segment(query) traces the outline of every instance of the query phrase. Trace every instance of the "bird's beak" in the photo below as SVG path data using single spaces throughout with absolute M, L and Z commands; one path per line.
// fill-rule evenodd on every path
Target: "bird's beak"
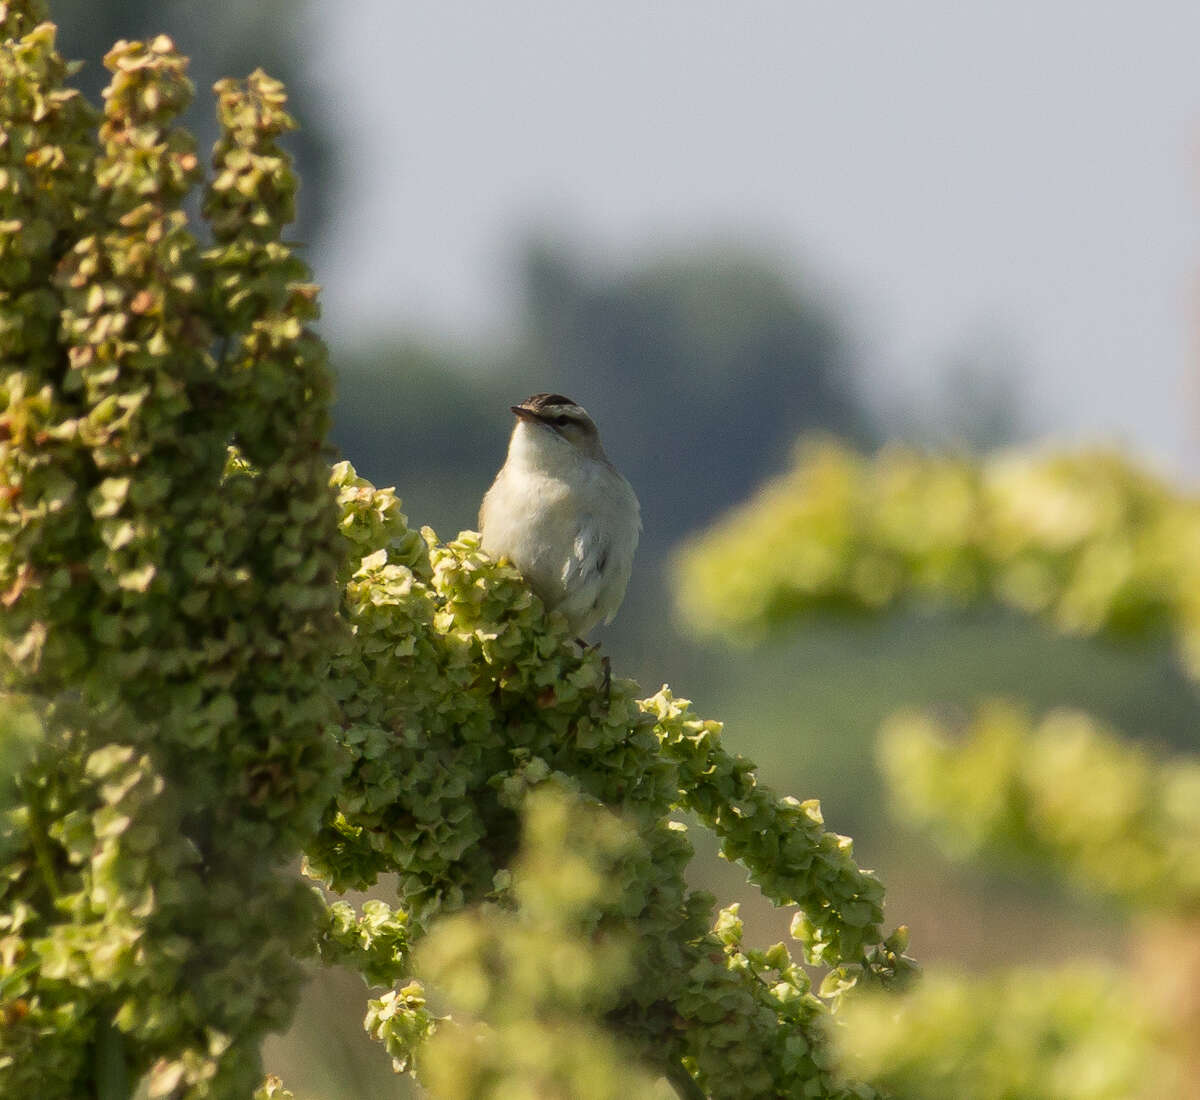
M 540 419 L 534 411 L 525 405 L 515 405 L 510 407 L 511 412 L 521 420 L 532 421 L 536 421 Z

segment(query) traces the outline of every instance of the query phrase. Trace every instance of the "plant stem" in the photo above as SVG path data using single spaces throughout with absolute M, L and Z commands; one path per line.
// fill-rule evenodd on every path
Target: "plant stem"
M 17 786 L 29 810 L 29 820 L 28 835 L 43 882 L 46 887 L 52 903 L 58 899 L 61 892 L 52 854 L 46 842 L 45 828 L 40 809 L 40 805 L 32 788 L 18 779 Z
M 708 1100 L 707 1096 L 681 1062 L 673 1061 L 668 1069 L 666 1076 L 668 1081 L 675 1090 L 681 1100 Z
M 129 1100 L 131 1094 L 128 1070 L 125 1058 L 123 1036 L 106 1016 L 98 1031 L 95 1054 L 95 1079 L 97 1100 Z

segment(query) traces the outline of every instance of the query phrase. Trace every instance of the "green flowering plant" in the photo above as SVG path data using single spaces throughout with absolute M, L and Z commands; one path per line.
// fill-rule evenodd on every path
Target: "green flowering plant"
M 12 771 L 18 798 L 5 804 L 0 884 L 0 1092 L 50 1097 L 123 1096 L 143 1077 L 151 1096 L 249 1096 L 260 1079 L 261 1037 L 289 1020 L 319 909 L 311 890 L 286 867 L 315 828 L 337 782 L 338 760 L 327 730 L 338 713 L 325 674 L 340 631 L 335 575 L 341 552 L 324 451 L 329 389 L 323 349 L 308 327 L 316 311 L 303 266 L 280 238 L 296 183 L 276 140 L 289 126 L 279 86 L 261 74 L 219 88 L 222 133 L 204 201 L 212 240 L 200 243 L 184 206 L 203 174 L 190 136 L 173 122 L 192 94 L 182 59 L 168 40 L 117 44 L 105 61 L 112 74 L 101 116 L 72 90 L 41 3 L 0 3 L 0 497 L 0 569 L 8 722 L 37 723 Z
M 350 551 L 342 571 L 349 642 L 333 663 L 332 683 L 343 712 L 337 739 L 352 764 L 307 855 L 309 873 L 335 891 L 369 888 L 385 872 L 398 876 L 399 907 L 374 903 L 360 915 L 339 907 L 321 948 L 331 962 L 356 957 L 363 972 L 378 980 L 380 958 L 393 960 L 393 988 L 371 1004 L 367 1027 L 386 1044 L 397 1065 L 428 1079 L 422 1060 L 444 1056 L 446 1043 L 425 1044 L 442 1026 L 412 968 L 412 946 L 448 916 L 478 905 L 520 908 L 511 869 L 520 847 L 522 810 L 530 793 L 548 784 L 617 811 L 638 842 L 612 870 L 611 894 L 594 918 L 632 945 L 633 977 L 615 991 L 604 1021 L 652 1069 L 703 1096 L 870 1095 L 870 1090 L 841 1081 L 832 1067 L 828 1008 L 858 983 L 892 987 L 911 973 L 903 931 L 884 936 L 881 885 L 853 862 L 850 840 L 824 831 L 818 804 L 777 797 L 758 782 L 752 764 L 723 750 L 720 723 L 700 719 L 667 689 L 640 701 L 632 682 L 615 677 L 606 691 L 600 656 L 575 645 L 561 616 L 547 616 L 514 567 L 485 557 L 473 532 L 442 544 L 431 530 L 411 531 L 393 491 L 375 489 L 341 462 L 333 476 Z M 764 953 L 743 950 L 735 917 L 714 911 L 712 897 L 687 889 L 683 873 L 691 854 L 678 811 L 689 811 L 720 838 L 725 857 L 741 862 L 764 894 L 778 904 L 798 907 L 792 927 L 808 962 L 829 970 L 820 997 L 782 944 Z
M 802 443 L 792 470 L 764 486 L 755 497 L 679 553 L 676 588 L 681 616 L 698 632 L 760 637 L 763 631 L 819 607 L 876 613 L 906 602 L 958 605 L 987 598 L 1043 620 L 1066 634 L 1136 637 L 1157 629 L 1169 630 L 1190 673 L 1200 674 L 1200 502 L 1183 497 L 1161 480 L 1115 453 L 1099 451 L 1045 455 L 1009 453 L 981 463 L 966 456 L 940 456 L 893 446 L 870 458 L 827 440 Z
M 898 814 L 929 833 L 951 857 L 1033 862 L 1126 910 L 1136 930 L 1137 955 L 1130 972 L 1079 968 L 968 978 L 936 977 L 912 992 L 903 1007 L 863 999 L 848 1007 L 843 1035 L 848 1066 L 868 1080 L 901 1096 L 993 1098 L 1032 1095 L 1107 1097 L 1185 1095 L 1200 1063 L 1200 1004 L 1194 995 L 1200 960 L 1200 757 L 1167 758 L 1125 740 L 1087 714 L 1061 708 L 1036 720 L 1018 703 L 992 701 L 964 725 L 913 710 L 895 714 L 880 732 L 879 757 Z M 1116 453 L 1003 454 L 984 460 L 893 447 L 867 458 L 831 440 L 802 443 L 793 468 L 679 553 L 676 577 L 679 613 L 695 630 L 757 640 L 818 610 L 879 615 L 899 606 L 954 607 L 991 600 L 1040 619 L 1062 633 L 1135 641 L 1165 635 L 1173 640 L 1181 665 L 1192 678 L 1200 677 L 1200 503 Z
M 1129 1100 L 1134 1097 L 1187 1096 L 1182 1080 L 1169 1087 L 1169 1067 L 1160 1064 L 1159 1034 L 1152 1014 L 1148 1013 L 1123 975 L 1098 964 L 1070 963 L 1054 968 L 1020 967 L 967 980 L 931 970 L 910 994 L 886 1007 L 867 998 L 848 1006 L 848 1060 L 856 1071 L 897 1097 L 952 1097 L 973 1100 L 998 1097 L 1053 1097 L 1057 1100 Z
M 625 1095 L 651 1097 L 672 1095 L 639 1061 L 637 1052 L 599 1024 L 620 1002 L 622 989 L 635 977 L 629 932 L 606 911 L 624 873 L 624 864 L 644 860 L 644 850 L 636 834 L 611 814 L 550 782 L 531 791 L 522 808 L 522 841 L 511 870 L 509 902 L 488 902 L 435 923 L 419 946 L 415 966 L 451 1009 L 421 1055 L 425 1084 L 433 1096 L 507 1097 L 521 1095 L 583 1096 L 614 1100 Z M 395 999 L 387 995 L 368 1015 L 368 1027 L 390 1040 L 403 1016 L 387 1014 Z M 394 1046 L 402 1051 L 409 1047 L 407 1034 Z
M 395 495 L 326 460 L 331 382 L 314 321 L 317 290 L 284 236 L 297 184 L 279 140 L 292 125 L 281 86 L 261 72 L 216 85 L 219 134 L 208 174 L 178 116 L 192 94 L 184 60 L 166 38 L 114 46 L 102 113 L 79 97 L 39 0 L 0 0 L 0 586 L 4 691 L 0 756 L 0 1092 L 58 1098 L 289 1096 L 277 1078 L 261 1078 L 261 1039 L 289 1021 L 310 955 L 357 970 L 377 990 L 365 1022 L 394 1059 L 436 1091 L 598 1087 L 725 1097 L 875 1095 L 834 1066 L 831 1011 L 855 985 L 893 987 L 911 973 L 903 931 L 884 934 L 881 884 L 854 863 L 850 841 L 825 830 L 817 803 L 778 797 L 758 782 L 753 765 L 723 749 L 719 727 L 665 689 L 645 700 L 626 679 L 605 685 L 599 656 L 579 649 L 509 565 L 488 560 L 472 532 L 448 542 L 409 527 Z M 683 880 L 691 850 L 678 815 L 691 812 L 774 903 L 795 908 L 793 928 L 807 963 L 826 971 L 819 990 L 782 943 L 762 951 L 744 945 L 735 907 L 722 910 Z M 395 895 L 354 906 L 331 895 L 375 885 L 394 875 Z

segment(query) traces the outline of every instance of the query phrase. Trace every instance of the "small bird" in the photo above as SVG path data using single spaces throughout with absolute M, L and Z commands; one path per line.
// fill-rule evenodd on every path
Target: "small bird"
M 585 409 L 561 394 L 539 393 L 510 408 L 516 419 L 504 464 L 481 502 L 479 518 L 483 549 L 494 558 L 507 557 L 520 571 L 548 610 L 562 611 L 572 631 L 581 638 L 600 621 L 611 622 L 624 597 L 641 528 L 639 503 L 631 486 L 606 457 L 595 425 Z

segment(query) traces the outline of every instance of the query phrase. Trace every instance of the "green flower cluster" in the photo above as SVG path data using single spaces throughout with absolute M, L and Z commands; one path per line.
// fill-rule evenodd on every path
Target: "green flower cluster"
M 1055 868 L 1087 890 L 1125 902 L 1134 909 L 1189 912 L 1200 910 L 1200 758 L 1158 761 L 1149 752 L 1114 735 L 1085 714 L 1064 710 L 1052 712 L 1035 724 L 1021 708 L 995 702 L 981 709 L 968 731 L 948 730 L 929 715 L 910 713 L 894 716 L 883 729 L 880 751 L 884 770 L 903 817 L 933 832 L 944 847 L 959 857 L 989 854 L 1032 859 Z
M 663 1098 L 672 1095 L 638 1064 L 636 1053 L 603 1026 L 603 1016 L 619 1007 L 622 991 L 634 977 L 629 928 L 610 911 L 625 861 L 641 861 L 640 839 L 613 816 L 548 782 L 528 795 L 522 812 L 523 840 L 511 872 L 510 904 L 490 903 L 438 920 L 419 946 L 415 965 L 450 1010 L 420 1054 L 422 1080 L 433 1096 L 495 1098 L 522 1096 L 574 1096 L 613 1100 L 626 1096 Z M 384 1038 L 398 1018 L 373 1008 Z
M 143 1077 L 151 1096 L 249 1096 L 260 1079 L 258 1044 L 290 1017 L 319 910 L 310 889 L 285 868 L 314 830 L 338 776 L 327 727 L 337 713 L 324 676 L 338 638 L 337 519 L 323 454 L 329 387 L 321 346 L 306 327 L 316 311 L 303 269 L 280 238 L 296 185 L 276 140 L 289 125 L 278 85 L 261 75 L 221 87 L 221 139 L 205 204 L 214 240 L 202 248 L 184 210 L 202 172 L 190 136 L 174 123 L 192 95 L 183 60 L 168 40 L 118 44 L 105 60 L 112 75 L 102 120 L 71 90 L 41 3 L 10 1 L 0 6 L 0 588 L 7 697 L 37 720 L 37 737 L 23 737 L 14 803 L 5 797 L 0 837 L 0 1094 L 44 1097 L 123 1096 Z M 257 473 L 228 458 L 236 444 Z
M 803 444 L 794 470 L 764 487 L 752 500 L 683 550 L 676 581 L 680 613 L 698 632 L 754 635 L 805 610 L 825 606 L 876 612 L 906 597 L 959 602 L 986 596 L 1048 620 L 1068 633 L 1131 632 L 1170 627 L 1193 674 L 1200 673 L 1200 502 L 1180 497 L 1170 487 L 1116 454 L 1094 452 L 1040 457 L 1016 454 L 981 463 L 965 458 L 931 456 L 896 446 L 867 459 L 832 441 Z
M 422 1066 L 420 1042 L 437 1029 L 422 988 L 409 981 L 408 945 L 442 927 L 438 918 L 472 905 L 521 906 L 512 875 L 528 793 L 549 783 L 618 812 L 640 842 L 612 867 L 600 922 L 615 937 L 633 944 L 633 975 L 617 991 L 605 1019 L 651 1069 L 670 1076 L 684 1066 L 710 1096 L 844 1095 L 844 1088 L 830 1068 L 826 1003 L 811 993 L 806 975 L 779 945 L 760 961 L 714 929 L 712 898 L 687 890 L 682 873 L 692 852 L 674 812 L 691 809 L 722 837 L 728 857 L 740 860 L 773 901 L 803 907 L 794 925 L 813 963 L 839 968 L 827 993 L 836 997 L 863 976 L 889 985 L 912 970 L 903 952 L 903 935 L 883 940 L 879 882 L 853 864 L 848 839 L 824 833 L 817 804 L 778 798 L 756 783 L 753 765 L 722 750 L 718 723 L 702 721 L 666 690 L 639 703 L 632 682 L 615 678 L 606 692 L 600 657 L 575 645 L 560 615 L 547 616 L 513 567 L 487 559 L 472 532 L 443 545 L 430 530 L 411 532 L 391 490 L 375 490 L 343 462 L 333 470 L 349 550 L 343 615 L 353 634 L 332 668 L 343 717 L 337 738 L 353 763 L 320 833 L 308 850 L 309 872 L 337 891 L 367 888 L 384 872 L 398 875 L 400 909 L 355 916 L 340 910 L 329 956 L 368 958 L 375 979 L 383 975 L 372 947 L 382 921 L 398 988 L 373 1005 L 369 1022 L 400 1064 Z
M 294 1100 L 293 1094 L 284 1087 L 280 1079 L 274 1075 L 268 1075 L 263 1084 L 253 1094 L 254 1100 Z
M 853 862 L 851 838 L 824 831 L 819 801 L 778 797 L 757 782 L 754 765 L 743 757 L 730 757 L 720 745 L 721 722 L 693 719 L 687 700 L 676 700 L 665 686 L 659 694 L 643 702 L 642 707 L 655 717 L 662 750 L 678 765 L 679 805 L 692 812 L 721 839 L 724 858 L 742 863 L 750 872 L 750 880 L 776 905 L 800 907 L 791 932 L 804 945 L 807 962 L 816 965 L 838 965 L 860 960 L 865 973 L 885 985 L 894 984 L 910 971 L 902 957 L 904 938 L 881 942 L 883 887 L 871 872 L 863 871 Z
M 1076 964 L 1047 970 L 1019 969 L 992 976 L 961 979 L 930 974 L 904 999 L 856 998 L 846 1006 L 845 1035 L 853 1037 L 851 1063 L 855 1071 L 905 1100 L 993 1100 L 1018 1097 L 1052 1097 L 1056 1100 L 1128 1100 L 1132 1097 L 1186 1096 L 1194 1084 L 1172 1079 L 1155 1050 L 1158 1037 L 1154 1014 L 1124 977 L 1102 968 Z
M 409 965 L 410 934 L 407 914 L 393 909 L 378 898 L 365 901 L 361 914 L 348 902 L 340 901 L 328 905 L 323 912 L 318 942 L 321 960 L 328 965 L 346 966 L 358 971 L 370 985 L 390 984 L 406 973 Z

